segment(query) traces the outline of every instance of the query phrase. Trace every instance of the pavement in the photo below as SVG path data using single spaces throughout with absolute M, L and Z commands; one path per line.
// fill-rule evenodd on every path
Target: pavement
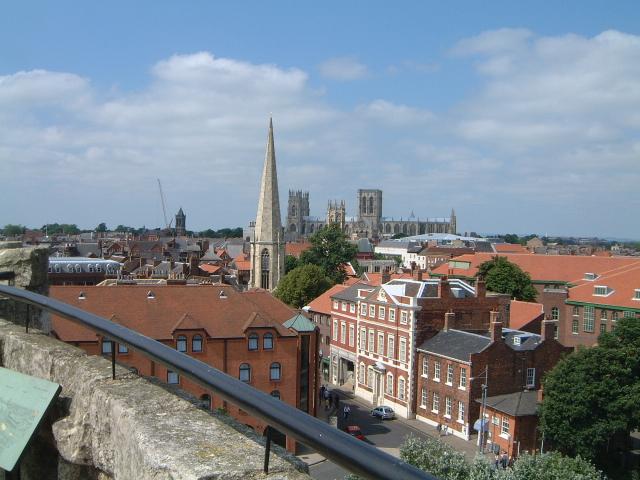
M 436 428 L 418 420 L 398 417 L 391 422 L 399 422 L 417 434 L 417 436 L 427 436 L 439 439 L 456 450 L 463 453 L 470 461 L 477 455 L 476 435 L 471 436 L 471 440 L 467 441 L 452 435 L 442 435 L 437 432 Z M 359 406 L 363 411 L 368 411 L 373 408 L 372 404 L 354 395 L 351 386 L 347 384 L 340 387 L 333 385 L 329 385 L 330 390 L 337 393 L 340 398 L 340 408 L 341 410 L 345 400 L 349 404 Z M 301 450 L 298 457 L 310 466 L 315 465 L 324 461 L 325 457 L 301 444 Z M 330 416 L 338 416 L 334 405 L 330 410 L 326 410 L 322 405 L 318 410 L 317 418 L 330 423 Z M 382 450 L 396 457 L 400 457 L 399 448 L 400 445 L 392 447 L 387 445 L 383 447 L 377 446 Z

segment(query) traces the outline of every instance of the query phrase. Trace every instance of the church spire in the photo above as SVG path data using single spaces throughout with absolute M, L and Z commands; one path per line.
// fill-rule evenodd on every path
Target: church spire
M 284 242 L 281 222 L 275 151 L 272 119 L 270 118 L 268 135 L 264 165 L 262 175 L 254 233 L 252 244 L 252 271 L 251 286 L 272 290 L 276 287 L 280 278 L 284 273 Z

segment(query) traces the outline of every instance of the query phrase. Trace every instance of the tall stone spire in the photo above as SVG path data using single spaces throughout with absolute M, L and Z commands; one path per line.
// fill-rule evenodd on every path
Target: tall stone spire
M 250 286 L 256 288 L 263 288 L 269 290 L 275 289 L 281 277 L 284 273 L 284 235 L 281 222 L 275 151 L 272 119 L 270 119 L 265 159 L 263 170 L 253 239 L 251 243 L 251 275 Z
M 449 223 L 449 233 L 454 234 L 454 236 L 457 232 L 457 220 L 455 212 L 455 211 L 452 207 Z

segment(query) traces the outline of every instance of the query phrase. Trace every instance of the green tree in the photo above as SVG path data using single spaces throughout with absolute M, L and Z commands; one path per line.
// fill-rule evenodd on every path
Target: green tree
M 285 260 L 285 273 L 287 273 L 294 269 L 298 266 L 298 259 L 292 255 L 286 255 Z
M 311 264 L 319 266 L 323 269 L 325 276 L 329 277 L 333 283 L 341 283 L 346 279 L 346 275 L 343 266 L 346 263 L 354 260 L 357 252 L 357 247 L 347 241 L 346 237 L 338 225 L 333 224 L 319 230 L 310 237 L 311 248 L 303 252 L 299 260 L 300 264 Z
M 592 461 L 611 473 L 616 469 L 613 453 L 609 451 L 612 447 L 612 439 L 627 438 L 630 432 L 640 426 L 640 325 L 640 320 L 628 318 L 619 321 L 615 331 L 601 336 L 601 346 L 582 348 L 563 359 L 543 380 L 545 396 L 540 411 L 540 424 L 545 437 L 555 449 L 570 455 L 579 455 Z
M 516 244 L 520 243 L 520 239 L 517 234 L 507 234 L 505 235 L 504 236 L 504 241 L 507 243 L 512 244 Z
M 9 236 L 15 236 L 23 234 L 26 228 L 22 225 L 16 224 L 8 224 L 4 226 L 3 231 L 4 235 Z
M 98 232 L 103 233 L 108 231 L 108 229 L 106 223 L 102 222 L 97 226 L 95 231 Z
M 536 297 L 536 291 L 532 284 L 530 276 L 516 265 L 508 261 L 506 257 L 496 256 L 490 260 L 479 265 L 477 276 L 484 278 L 488 290 L 495 292 L 508 294 L 518 300 L 529 301 L 534 301 Z
M 331 280 L 327 278 L 322 268 L 316 265 L 307 264 L 296 268 L 287 273 L 280 281 L 275 292 L 275 296 L 292 307 L 296 308 L 300 308 L 307 304 L 330 288 L 332 284 Z

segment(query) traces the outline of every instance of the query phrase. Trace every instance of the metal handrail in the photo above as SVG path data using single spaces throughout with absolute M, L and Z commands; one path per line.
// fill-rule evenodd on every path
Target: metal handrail
M 437 480 L 433 476 L 345 433 L 241 381 L 206 364 L 157 341 L 106 319 L 54 299 L 22 289 L 0 285 L 0 295 L 37 307 L 65 318 L 86 327 L 110 339 L 138 351 L 206 388 L 265 422 L 315 450 L 322 455 L 351 472 L 368 479 L 378 479 Z

